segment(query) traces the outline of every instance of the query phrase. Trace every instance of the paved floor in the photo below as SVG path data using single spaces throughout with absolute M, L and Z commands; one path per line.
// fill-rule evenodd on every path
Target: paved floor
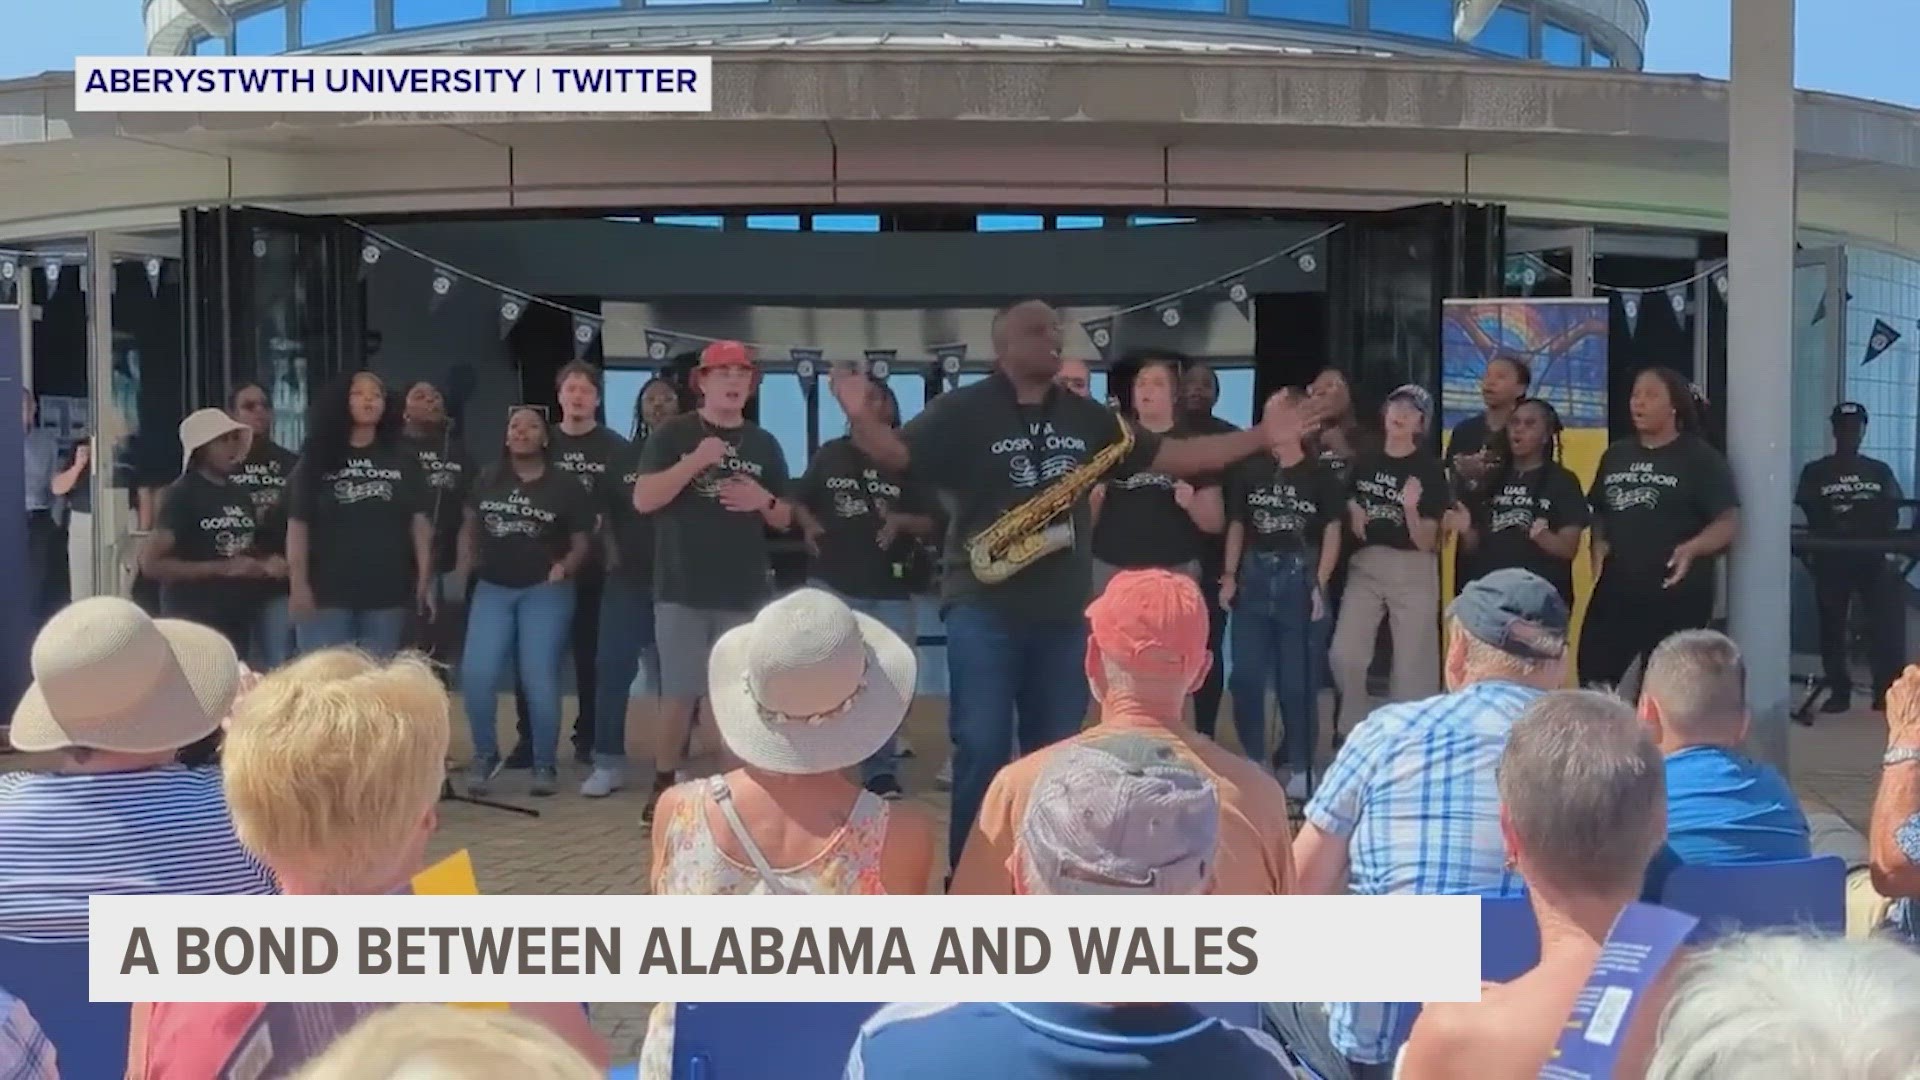
M 454 802 L 441 804 L 441 827 L 433 848 L 434 857 L 464 848 L 471 852 L 484 893 L 564 894 L 634 894 L 647 892 L 648 835 L 640 820 L 646 791 L 644 760 L 635 785 L 606 799 L 588 801 L 575 793 L 585 767 L 563 766 L 561 794 L 548 799 L 526 797 L 526 773 L 505 772 L 492 797 L 541 811 L 537 818 Z M 1863 832 L 1867 825 L 1885 732 L 1883 717 L 1860 710 L 1842 717 L 1821 717 L 1814 728 L 1793 727 L 1791 746 L 1793 781 L 1809 812 L 1825 810 L 1837 813 Z M 905 725 L 909 741 L 918 752 L 904 762 L 908 792 L 944 821 L 949 807 L 946 793 L 935 788 L 934 775 L 948 753 L 944 724 L 944 699 L 922 698 Z M 635 1059 L 646 1030 L 648 1004 L 595 1004 L 595 1025 L 612 1041 L 617 1062 Z M 454 758 L 464 761 L 469 744 L 462 724 L 456 721 Z M 0 759 L 0 768 L 22 768 L 29 759 L 12 755 Z M 644 733 L 635 731 L 629 745 L 645 746 Z M 502 707 L 503 726 L 511 723 L 511 709 Z M 1223 731 L 1223 741 L 1232 744 L 1232 734 Z M 936 830 L 944 849 L 945 829 Z

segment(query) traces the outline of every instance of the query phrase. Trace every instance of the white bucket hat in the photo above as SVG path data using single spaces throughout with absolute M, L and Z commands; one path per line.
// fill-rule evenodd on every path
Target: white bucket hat
M 240 681 L 239 661 L 231 644 L 218 631 L 190 622 L 151 618 L 135 604 L 115 597 L 94 597 L 74 603 L 51 618 L 35 640 L 30 656 L 33 682 L 14 712 L 10 740 L 18 751 L 37 753 L 76 747 L 127 753 L 151 753 L 184 748 L 215 732 L 230 709 Z
M 178 432 L 183 451 L 183 470 L 191 470 L 193 454 L 200 448 L 234 432 L 244 432 L 251 436 L 252 429 L 218 408 L 203 408 L 188 415 L 179 425 Z
M 853 611 L 835 595 L 816 589 L 801 589 L 765 606 L 751 623 L 726 632 L 713 647 L 709 665 L 709 700 L 726 747 L 744 763 L 778 774 L 803 775 L 829 773 L 857 765 L 885 746 L 901 725 L 915 693 L 918 663 L 914 649 L 877 620 Z

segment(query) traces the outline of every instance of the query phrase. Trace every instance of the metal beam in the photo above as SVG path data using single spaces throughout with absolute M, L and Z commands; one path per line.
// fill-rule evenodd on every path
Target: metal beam
M 1739 0 L 1732 8 L 1729 168 L 1730 195 L 1729 230 L 1730 277 L 1728 366 L 1729 456 L 1742 501 L 1742 523 L 1731 562 L 1730 627 L 1745 656 L 1753 750 L 1785 771 L 1788 765 L 1789 621 L 1781 616 L 1791 569 L 1789 538 L 1791 518 L 1792 281 L 1796 211 L 1794 57 L 1794 0 Z

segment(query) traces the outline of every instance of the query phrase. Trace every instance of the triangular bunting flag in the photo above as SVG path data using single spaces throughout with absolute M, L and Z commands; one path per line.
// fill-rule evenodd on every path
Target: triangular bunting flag
M 811 386 L 817 378 L 824 353 L 822 349 L 810 347 L 795 347 L 790 349 L 790 357 L 793 363 L 795 373 L 805 387 Z
M 56 254 L 43 257 L 41 261 L 41 268 L 46 281 L 47 295 L 50 299 L 56 293 L 60 284 L 63 262 L 61 256 Z
M 1162 325 L 1172 328 L 1179 326 L 1182 319 L 1181 303 L 1176 299 L 1155 305 L 1155 312 Z
M 1640 316 L 1642 303 L 1642 294 L 1637 290 L 1621 290 L 1620 293 L 1629 336 L 1637 334 L 1637 325 Z
M 575 360 L 584 359 L 600 331 L 600 320 L 589 316 L 577 314 L 572 317 L 572 337 Z
M 0 256 L 0 304 L 17 304 L 17 295 L 19 272 L 19 264 L 15 256 Z
M 898 350 L 892 349 L 867 349 L 865 353 L 866 372 L 874 378 L 884 380 L 889 377 Z
M 379 263 L 385 252 L 385 246 L 371 239 L 366 239 L 361 244 L 357 268 L 358 276 L 363 282 L 373 268 Z
M 1111 315 L 1085 321 L 1081 325 L 1103 361 L 1110 362 L 1116 345 L 1115 320 Z
M 1523 257 L 1519 277 L 1523 296 L 1531 296 L 1538 283 L 1540 275 L 1540 264 L 1535 256 L 1527 255 Z
M 956 383 L 963 368 L 968 348 L 965 342 L 945 345 L 934 346 L 931 351 L 941 376 L 950 383 Z
M 652 362 L 665 362 L 674 356 L 680 340 L 678 336 L 667 331 L 648 328 L 644 331 L 647 357 Z
M 1828 311 L 1827 295 L 1823 293 L 1817 303 L 1810 321 L 1810 325 L 1817 325 L 1827 317 Z
M 1669 305 L 1677 319 L 1684 319 L 1687 305 L 1686 287 L 1678 285 L 1669 287 L 1666 291 Z
M 1252 320 L 1252 300 L 1250 292 L 1244 279 L 1235 278 L 1228 281 L 1225 286 L 1226 296 L 1245 319 Z
M 497 306 L 498 334 L 500 338 L 505 339 L 524 315 L 527 308 L 526 298 L 504 292 L 499 295 Z
M 1879 357 L 1892 347 L 1902 337 L 1902 333 L 1882 319 L 1876 319 L 1869 337 L 1862 362 L 1863 366 Z
M 430 280 L 430 289 L 429 312 L 437 311 L 454 289 L 457 279 L 453 272 L 443 267 L 436 267 Z
M 144 260 L 143 267 L 150 291 L 150 295 L 156 296 L 161 282 L 163 263 L 160 258 L 150 256 Z
M 1715 289 L 1723 301 L 1727 299 L 1730 286 L 1730 279 L 1729 270 L 1723 267 L 1712 276 Z

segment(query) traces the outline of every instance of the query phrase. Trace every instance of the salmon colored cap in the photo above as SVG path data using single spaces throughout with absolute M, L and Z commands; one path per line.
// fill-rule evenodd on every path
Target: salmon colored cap
M 703 370 L 734 366 L 755 367 L 755 361 L 753 351 L 743 342 L 729 340 L 712 341 L 701 351 L 698 369 Z
M 1150 676 L 1177 677 L 1187 674 L 1208 650 L 1209 617 L 1205 601 L 1195 583 L 1187 577 L 1161 569 L 1126 570 L 1114 576 L 1105 591 L 1087 608 L 1091 638 L 1102 654 L 1129 672 Z

